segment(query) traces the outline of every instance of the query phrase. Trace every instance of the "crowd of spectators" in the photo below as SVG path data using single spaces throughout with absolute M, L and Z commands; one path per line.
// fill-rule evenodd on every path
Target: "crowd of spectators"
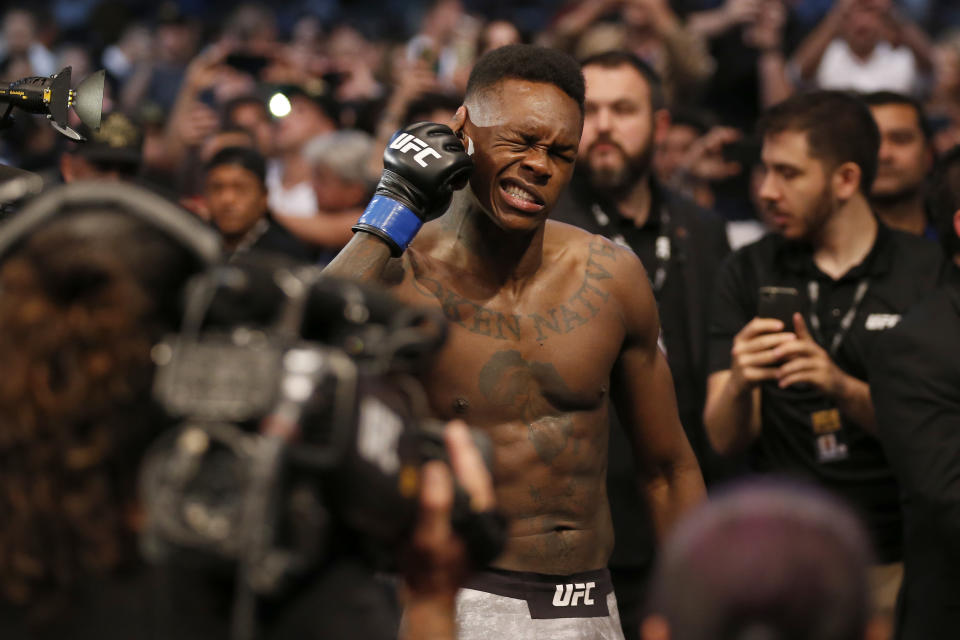
M 580 58 L 610 49 L 631 50 L 660 73 L 673 122 L 665 139 L 658 142 L 655 160 L 659 180 L 726 218 L 734 247 L 756 237 L 762 222 L 754 202 L 759 146 L 751 135 L 759 112 L 795 92 L 818 87 L 904 94 L 926 109 L 925 133 L 931 153 L 942 153 L 960 141 L 960 13 L 949 1 L 824 0 L 623 0 L 505 3 L 480 0 L 438 0 L 421 3 L 309 1 L 268 4 L 203 2 L 123 3 L 106 1 L 77 3 L 49 2 L 7 8 L 0 33 L 0 80 L 49 75 L 70 64 L 75 84 L 99 67 L 108 70 L 104 112 L 122 112 L 138 131 L 143 157 L 137 173 L 181 199 L 202 216 L 208 216 L 202 199 L 203 164 L 224 146 L 252 143 L 267 159 L 268 204 L 275 219 L 327 258 L 346 242 L 362 196 L 334 202 L 313 190 L 329 182 L 331 173 L 346 172 L 353 186 L 370 185 L 380 173 L 379 151 L 397 128 L 416 120 L 446 121 L 456 108 L 474 59 L 491 48 L 521 40 L 561 48 Z M 60 179 L 58 159 L 66 143 L 36 118 L 22 118 L 0 141 L 0 160 L 42 174 L 49 183 Z M 373 139 L 365 178 L 353 167 L 317 163 L 315 138 L 347 130 L 353 155 L 361 147 L 360 131 Z

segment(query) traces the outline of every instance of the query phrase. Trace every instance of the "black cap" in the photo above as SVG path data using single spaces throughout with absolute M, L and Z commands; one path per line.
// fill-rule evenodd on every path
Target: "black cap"
M 138 167 L 142 158 L 143 137 L 141 128 L 123 113 L 115 112 L 104 117 L 99 130 L 92 131 L 83 127 L 81 132 L 88 140 L 74 144 L 70 152 L 93 162 L 117 164 L 127 164 Z

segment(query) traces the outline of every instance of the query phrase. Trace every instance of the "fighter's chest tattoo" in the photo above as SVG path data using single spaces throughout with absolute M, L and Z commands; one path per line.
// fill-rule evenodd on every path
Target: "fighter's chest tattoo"
M 451 322 L 474 334 L 500 340 L 517 342 L 531 340 L 542 342 L 553 336 L 567 334 L 588 323 L 596 317 L 609 299 L 609 292 L 605 290 L 601 282 L 613 277 L 607 266 L 617 258 L 613 249 L 604 243 L 594 242 L 589 245 L 589 252 L 580 284 L 565 302 L 541 312 L 523 314 L 507 313 L 491 309 L 465 297 L 443 282 L 422 270 L 411 257 L 414 287 L 420 295 L 437 299 L 446 318 Z

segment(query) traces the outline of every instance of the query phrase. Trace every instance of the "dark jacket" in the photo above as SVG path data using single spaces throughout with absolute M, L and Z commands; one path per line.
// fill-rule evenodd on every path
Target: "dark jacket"
M 724 221 L 691 201 L 655 185 L 651 219 L 661 203 L 668 210 L 671 252 L 664 289 L 679 286 L 681 295 L 670 295 L 683 307 L 668 315 L 683 316 L 683 331 L 663 330 L 669 362 L 671 353 L 686 353 L 682 375 L 673 375 L 681 420 L 693 448 L 707 477 L 719 475 L 721 465 L 710 449 L 702 424 L 702 408 L 705 400 L 707 313 L 711 298 L 714 278 L 722 262 L 730 251 Z M 634 469 L 630 445 L 616 418 L 615 411 L 611 411 L 610 456 L 608 470 L 608 491 L 617 540 L 611 565 L 641 566 L 648 563 L 652 555 L 653 537 L 647 509 L 636 488 Z M 550 218 L 575 225 L 589 232 L 612 238 L 616 235 L 616 220 L 604 225 L 593 212 L 594 205 L 599 205 L 609 218 L 616 217 L 615 208 L 581 185 L 575 184 L 562 196 Z M 652 275 L 657 267 L 645 263 L 648 273 Z M 676 344 L 679 339 L 684 342 L 681 349 Z M 670 367 L 679 372 L 675 362 Z
M 900 324 L 888 332 L 884 343 L 876 355 L 871 383 L 879 436 L 900 484 L 904 524 L 904 579 L 898 604 L 896 636 L 899 640 L 914 640 L 955 637 L 960 627 L 960 270 L 954 267 L 947 282 L 906 315 Z
M 275 221 L 268 212 L 246 235 L 242 240 L 239 245 L 229 252 L 229 260 L 251 251 L 286 257 L 297 262 L 314 262 L 316 258 L 315 252 L 308 246 L 284 227 Z

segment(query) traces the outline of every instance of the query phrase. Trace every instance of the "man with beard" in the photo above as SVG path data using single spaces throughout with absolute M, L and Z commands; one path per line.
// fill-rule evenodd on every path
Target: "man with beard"
M 708 482 L 721 472 L 707 442 L 701 421 L 706 375 L 706 315 L 715 274 L 729 249 L 723 220 L 662 187 L 653 176 L 652 163 L 655 142 L 664 139 L 670 123 L 659 78 L 650 67 L 630 52 L 608 52 L 595 55 L 581 62 L 586 83 L 584 128 L 579 147 L 579 158 L 570 189 L 563 195 L 551 217 L 606 237 L 632 250 L 644 265 L 658 303 L 662 329 L 662 343 L 673 377 L 681 420 Z M 610 565 L 626 638 L 637 637 L 645 584 L 653 556 L 653 534 L 642 497 L 634 481 L 635 473 L 627 442 L 613 411 L 607 484 L 617 541 Z
M 614 402 L 639 462 L 636 481 L 643 487 L 659 532 L 664 533 L 681 513 L 703 498 L 703 482 L 678 417 L 669 368 L 657 344 L 659 328 L 654 298 L 639 260 L 630 251 L 574 227 L 546 220 L 571 177 L 583 126 L 584 82 L 577 62 L 558 51 L 526 45 L 512 45 L 489 52 L 477 62 L 451 127 L 422 122 L 397 133 L 384 155 L 385 170 L 375 196 L 358 223 L 356 235 L 326 270 L 331 273 L 382 281 L 401 301 L 440 307 L 449 320 L 449 337 L 423 378 L 435 417 L 459 417 L 490 435 L 494 448 L 493 476 L 498 506 L 509 520 L 507 547 L 490 569 L 479 574 L 457 596 L 458 637 L 464 640 L 495 638 L 622 638 L 616 603 L 606 565 L 614 542 L 605 484 L 610 402 Z M 467 187 L 451 197 L 450 189 L 465 182 L 472 165 Z M 422 218 L 442 213 L 442 217 L 421 226 Z
M 937 235 L 928 221 L 924 205 L 926 178 L 934 165 L 934 153 L 931 141 L 932 134 L 921 104 L 916 100 L 907 96 L 891 92 L 877 92 L 865 95 L 864 100 L 869 106 L 880 131 L 881 141 L 877 175 L 870 194 L 870 201 L 875 213 L 887 226 L 933 239 Z
M 749 463 L 757 471 L 799 475 L 819 482 L 854 506 L 866 524 L 879 558 L 871 573 L 872 602 L 879 614 L 891 616 L 902 572 L 902 523 L 896 479 L 879 442 L 868 382 L 870 377 L 869 356 L 908 309 L 935 286 L 944 259 L 936 247 L 921 238 L 888 228 L 874 216 L 866 199 L 876 172 L 880 134 L 867 106 L 860 99 L 844 93 L 823 91 L 796 96 L 770 109 L 761 121 L 763 178 L 759 194 L 777 231 L 729 256 L 719 275 L 710 331 L 708 388 L 704 422 L 712 442 L 720 453 L 749 449 Z

